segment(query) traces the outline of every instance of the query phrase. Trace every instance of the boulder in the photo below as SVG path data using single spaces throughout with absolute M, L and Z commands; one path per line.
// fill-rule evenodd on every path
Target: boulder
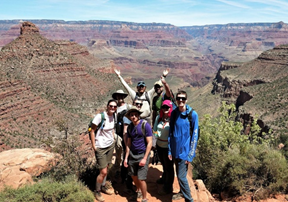
M 23 149 L 16 149 L 4 151 L 0 153 L 0 191 L 6 186 L 8 186 L 16 189 L 23 185 L 30 183 L 31 185 L 33 182 L 32 176 L 38 176 L 42 173 L 49 171 L 57 162 L 59 155 L 57 154 L 51 153 L 42 149 L 34 149 L 27 148 Z

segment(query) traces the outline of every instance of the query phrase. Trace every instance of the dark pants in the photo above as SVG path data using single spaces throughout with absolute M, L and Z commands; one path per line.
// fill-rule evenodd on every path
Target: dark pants
M 132 183 L 133 181 L 131 176 L 129 175 L 128 174 L 128 166 L 127 168 L 125 167 L 123 162 L 122 161 L 121 171 L 121 175 L 122 183 L 126 182 L 124 183 L 126 183 L 126 187 L 127 189 L 131 189 L 132 191 L 133 187 L 133 183 Z M 126 152 L 126 148 L 123 142 L 122 146 L 123 144 L 123 159 L 125 159 Z
M 174 173 L 173 161 L 169 160 L 168 155 L 168 148 L 164 148 L 160 147 L 158 145 L 156 146 L 159 158 L 161 163 L 163 167 L 163 172 L 162 177 L 164 181 L 164 184 L 163 189 L 167 192 L 171 192 L 173 191 Z

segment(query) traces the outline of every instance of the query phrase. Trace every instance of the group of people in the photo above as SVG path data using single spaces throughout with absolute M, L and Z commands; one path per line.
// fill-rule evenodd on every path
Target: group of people
M 126 183 L 126 189 L 131 192 L 129 200 L 133 200 L 141 199 L 141 202 L 147 202 L 147 186 L 146 181 L 150 159 L 150 154 L 151 150 L 157 151 L 161 163 L 163 167 L 163 174 L 156 182 L 164 186 L 158 191 L 159 195 L 163 195 L 173 193 L 174 171 L 174 164 L 176 168 L 176 173 L 180 188 L 180 192 L 172 196 L 173 201 L 183 198 L 187 201 L 192 202 L 193 200 L 187 178 L 188 165 L 194 159 L 198 138 L 198 115 L 187 103 L 187 94 L 184 90 L 179 90 L 175 97 L 165 79 L 169 71 L 164 70 L 160 80 L 154 83 L 153 88 L 146 92 L 146 83 L 140 80 L 137 84 L 137 91 L 134 91 L 125 81 L 121 76 L 119 70 L 114 71 L 128 93 L 119 90 L 112 94 L 112 99 L 108 101 L 106 111 L 96 115 L 92 122 L 92 128 L 90 132 L 92 147 L 95 152 L 97 167 L 100 172 L 96 179 L 95 197 L 97 201 L 106 201 L 101 193 L 114 194 L 111 184 L 106 181 L 108 169 L 115 148 L 116 154 L 116 159 L 113 167 L 117 170 L 120 170 L 122 181 Z M 124 100 L 129 95 L 132 100 L 133 105 L 128 105 Z M 156 145 L 154 149 L 153 143 L 156 138 Z M 137 189 L 134 191 L 132 180 Z

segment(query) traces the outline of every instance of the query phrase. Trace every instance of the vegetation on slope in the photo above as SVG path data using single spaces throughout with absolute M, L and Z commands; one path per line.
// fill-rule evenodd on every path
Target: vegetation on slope
M 251 130 L 248 135 L 243 135 L 243 125 L 239 122 L 235 122 L 236 115 L 235 110 L 235 105 L 227 105 L 223 102 L 219 111 L 221 115 L 213 120 L 210 115 L 205 115 L 205 118 L 201 124 L 201 135 L 197 145 L 198 152 L 196 157 L 193 161 L 194 171 L 196 175 L 195 177 L 203 179 L 205 184 L 211 192 L 216 193 L 227 192 L 231 196 L 242 195 L 248 192 L 252 192 L 255 200 L 268 197 L 271 194 L 279 192 L 288 192 L 287 184 L 288 180 L 288 163 L 281 151 L 277 150 L 275 146 L 275 139 L 271 136 L 259 137 L 260 128 L 257 124 L 257 119 L 252 123 Z

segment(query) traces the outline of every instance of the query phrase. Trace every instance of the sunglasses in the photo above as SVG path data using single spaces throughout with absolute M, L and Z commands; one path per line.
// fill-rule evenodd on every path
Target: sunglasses
M 184 101 L 188 99 L 185 97 L 176 97 L 176 100 L 180 101 L 182 98 L 182 101 Z
M 144 88 L 146 86 L 143 85 L 141 85 L 136 87 L 140 88 Z
M 144 104 L 140 103 L 133 103 L 137 106 L 142 106 Z
M 132 114 L 131 112 L 130 117 L 136 116 L 134 117 L 137 117 L 137 114 Z
M 110 108 L 117 108 L 117 106 L 115 105 L 109 105 Z
M 166 105 L 164 105 L 160 107 L 162 108 L 160 109 L 169 109 L 170 107 Z
M 157 85 L 155 85 L 154 88 L 157 88 L 155 89 L 160 88 L 163 86 Z

